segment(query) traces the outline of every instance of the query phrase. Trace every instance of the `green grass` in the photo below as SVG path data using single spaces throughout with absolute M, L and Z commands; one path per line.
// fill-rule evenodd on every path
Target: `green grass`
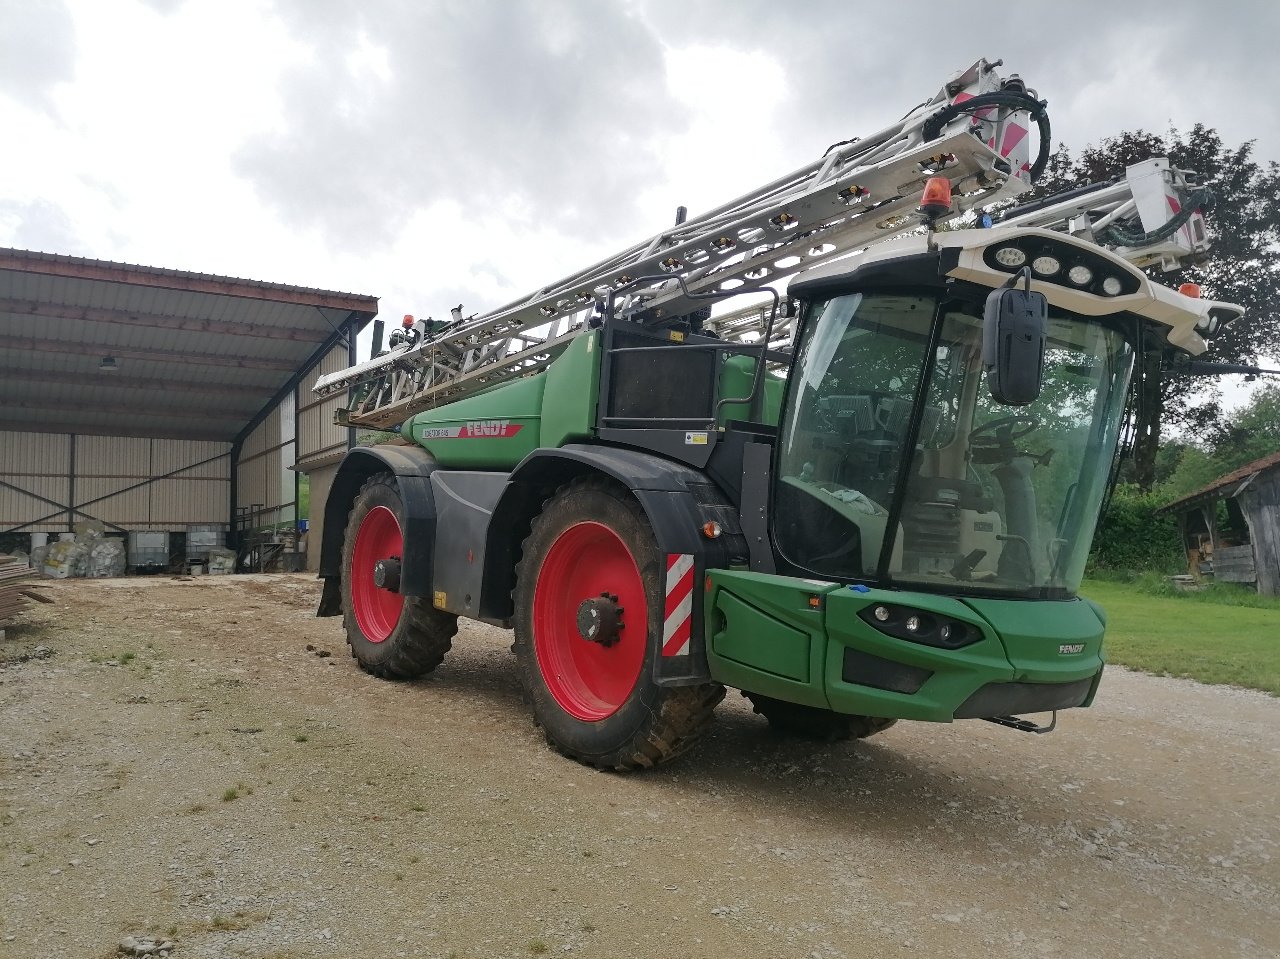
M 1106 646 L 1108 661 L 1150 673 L 1195 679 L 1204 683 L 1233 685 L 1262 690 L 1280 697 L 1280 601 L 1224 584 L 1198 592 L 1177 592 L 1163 577 L 1141 576 L 1131 582 L 1087 580 L 1080 593 L 1101 604 L 1108 613 Z

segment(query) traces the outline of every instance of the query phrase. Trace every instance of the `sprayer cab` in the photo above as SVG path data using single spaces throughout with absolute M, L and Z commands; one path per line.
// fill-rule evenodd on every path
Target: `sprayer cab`
M 1029 598 L 1063 598 L 1076 595 L 1116 455 L 1129 383 L 1139 352 L 1178 348 L 1201 351 L 1206 321 L 1238 310 L 1153 285 L 1141 272 L 1095 246 L 1042 230 L 958 231 L 877 248 L 838 270 L 830 266 L 795 282 L 790 289 L 804 304 L 778 438 L 773 518 L 776 548 L 783 565 L 796 574 L 885 586 Z

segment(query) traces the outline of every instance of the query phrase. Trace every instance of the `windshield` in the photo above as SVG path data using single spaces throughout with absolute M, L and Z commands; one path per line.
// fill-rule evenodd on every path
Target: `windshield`
M 773 520 L 779 552 L 796 567 L 826 577 L 1027 596 L 1072 595 L 1079 587 L 1113 458 L 1133 354 L 1123 335 L 1105 323 L 1050 309 L 1042 395 L 1028 407 L 1005 407 L 992 400 L 981 371 L 982 304 L 925 295 L 852 293 L 813 304 L 801 337 L 783 419 Z

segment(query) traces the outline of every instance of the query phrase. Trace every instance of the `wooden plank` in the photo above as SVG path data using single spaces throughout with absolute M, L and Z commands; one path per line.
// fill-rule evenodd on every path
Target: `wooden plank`
M 22 590 L 29 587 L 29 581 L 35 577 L 35 570 L 7 555 L 0 555 L 0 623 L 5 623 L 27 608 L 29 603 Z
M 1257 589 L 1260 595 L 1280 596 L 1280 468 L 1274 467 L 1263 472 L 1243 492 L 1238 500 L 1251 532 Z
M 1214 578 L 1221 581 L 1253 584 L 1257 578 L 1252 545 L 1232 547 L 1219 547 L 1214 553 L 1213 560 Z

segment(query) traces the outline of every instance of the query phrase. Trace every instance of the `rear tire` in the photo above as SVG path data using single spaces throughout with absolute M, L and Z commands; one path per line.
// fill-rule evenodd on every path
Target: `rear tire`
M 866 716 L 843 714 L 832 711 L 779 700 L 756 693 L 742 692 L 752 704 L 754 711 L 767 719 L 771 727 L 778 732 L 802 738 L 829 742 L 868 738 L 893 726 L 898 720 Z
M 659 686 L 653 681 L 654 661 L 661 647 L 665 606 L 665 566 L 643 511 L 625 490 L 600 478 L 582 478 L 560 489 L 533 522 L 518 566 L 514 602 L 515 648 L 524 692 L 550 745 L 562 754 L 598 768 L 622 772 L 654 766 L 682 754 L 696 741 L 725 692 L 720 684 L 674 687 Z
M 376 586 L 372 567 L 378 560 L 403 557 L 404 508 L 394 475 L 382 472 L 367 480 L 354 501 L 345 532 L 342 557 L 342 593 L 344 624 L 352 655 L 363 670 L 384 679 L 414 679 L 438 667 L 451 646 L 451 640 L 457 631 L 457 616 L 434 609 L 421 597 L 408 597 Z

